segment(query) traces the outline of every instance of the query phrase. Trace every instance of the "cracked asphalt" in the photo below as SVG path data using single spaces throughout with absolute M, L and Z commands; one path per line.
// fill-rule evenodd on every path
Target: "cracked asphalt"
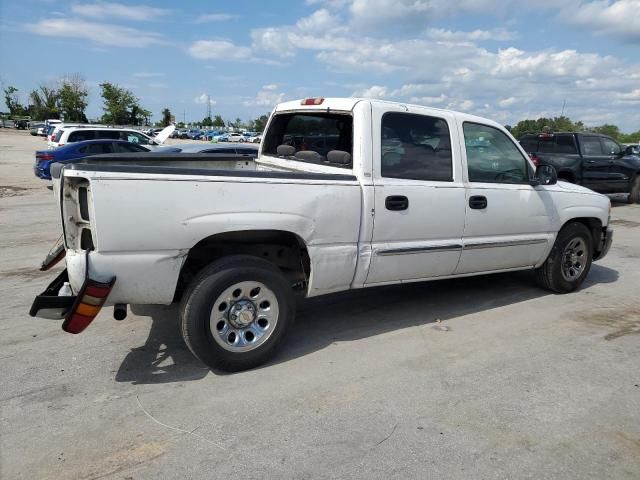
M 0 128 L 0 285 L 3 307 L 0 311 L 0 479 L 335 479 L 396 479 L 419 478 L 458 479 L 640 479 L 640 205 L 614 204 L 615 241 L 608 257 L 595 264 L 582 290 L 566 296 L 552 295 L 537 288 L 528 272 L 357 291 L 301 302 L 296 326 L 275 361 L 257 370 L 231 375 L 214 374 L 193 358 L 180 338 L 175 307 L 138 307 L 122 322 L 115 321 L 107 308 L 83 335 L 74 336 L 61 331 L 59 322 L 28 317 L 31 301 L 59 272 L 40 273 L 37 267 L 61 232 L 52 195 L 31 171 L 35 148 L 44 148 L 42 139 Z

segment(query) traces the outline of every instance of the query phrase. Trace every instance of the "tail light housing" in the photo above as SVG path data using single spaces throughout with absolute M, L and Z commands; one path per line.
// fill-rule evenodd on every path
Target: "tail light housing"
M 36 153 L 36 159 L 39 160 L 46 161 L 50 161 L 54 160 L 54 156 L 52 154 L 48 153 Z
M 69 333 L 78 334 L 85 330 L 98 314 L 106 301 L 114 285 L 116 279 L 114 276 L 109 282 L 99 282 L 89 279 L 86 280 L 79 293 L 73 306 L 65 318 L 62 327 L 63 330 Z

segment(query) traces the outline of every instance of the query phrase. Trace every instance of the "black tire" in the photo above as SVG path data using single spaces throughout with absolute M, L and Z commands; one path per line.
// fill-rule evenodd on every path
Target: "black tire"
M 635 203 L 638 204 L 640 203 L 640 175 L 636 175 L 634 179 L 631 184 L 630 193 L 628 197 L 628 203 L 631 204 Z
M 204 363 L 213 369 L 228 372 L 235 372 L 253 368 L 266 362 L 273 356 L 278 346 L 295 320 L 295 298 L 291 286 L 279 269 L 272 264 L 257 257 L 241 255 L 225 257 L 205 267 L 190 284 L 183 297 L 180 312 L 180 322 L 183 339 L 193 354 Z M 261 282 L 273 292 L 277 298 L 279 313 L 274 329 L 266 341 L 253 350 L 242 352 L 234 352 L 226 350 L 216 342 L 209 324 L 211 314 L 215 301 L 227 289 L 237 283 L 249 281 Z
M 560 230 L 555 243 L 548 257 L 542 266 L 536 269 L 536 278 L 540 286 L 555 293 L 568 293 L 574 291 L 581 285 L 588 274 L 592 263 L 593 251 L 593 240 L 590 231 L 583 223 L 573 222 L 566 225 Z M 582 271 L 576 278 L 569 280 L 563 275 L 562 268 L 563 255 L 568 245 L 576 239 L 581 239 L 584 243 L 586 247 L 584 254 L 584 259 Z

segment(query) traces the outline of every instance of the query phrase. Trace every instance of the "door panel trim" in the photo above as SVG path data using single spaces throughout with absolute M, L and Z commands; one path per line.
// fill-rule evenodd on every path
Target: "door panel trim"
M 378 250 L 374 253 L 379 256 L 400 255 L 408 254 L 421 253 L 433 251 L 461 251 L 464 247 L 460 244 L 452 244 L 448 245 L 427 246 L 421 247 L 411 247 L 392 249 L 382 250 Z
M 548 243 L 548 239 L 532 239 L 530 240 L 516 240 L 497 242 L 485 242 L 469 243 L 464 245 L 463 250 L 470 250 L 488 248 L 531 245 L 535 245 L 539 244 Z

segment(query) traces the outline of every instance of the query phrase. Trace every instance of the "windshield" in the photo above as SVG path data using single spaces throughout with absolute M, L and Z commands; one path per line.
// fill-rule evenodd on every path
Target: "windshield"
M 318 113 L 290 113 L 278 114 L 272 119 L 264 140 L 263 153 L 292 160 L 348 168 L 352 167 L 352 148 L 353 124 L 351 115 L 347 114 Z

